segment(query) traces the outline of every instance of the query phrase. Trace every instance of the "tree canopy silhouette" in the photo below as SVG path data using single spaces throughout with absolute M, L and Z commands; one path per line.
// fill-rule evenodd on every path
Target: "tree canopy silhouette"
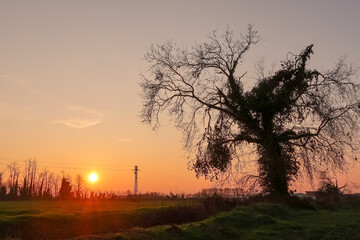
M 261 185 L 266 192 L 276 195 L 285 196 L 289 191 L 289 183 L 297 177 L 300 168 L 307 172 L 310 178 L 321 165 L 338 169 L 344 169 L 346 161 L 354 158 L 359 146 L 358 127 L 360 111 L 359 85 L 352 80 L 357 70 L 351 65 L 345 64 L 344 59 L 340 59 L 333 69 L 322 72 L 306 67 L 313 52 L 313 45 L 308 46 L 301 52 L 282 62 L 280 69 L 271 75 L 260 74 L 258 81 L 250 90 L 245 90 L 244 85 L 245 74 L 239 71 L 245 54 L 251 47 L 259 42 L 259 34 L 249 25 L 246 34 L 236 38 L 233 32 L 228 30 L 219 38 L 215 31 L 209 37 L 208 42 L 197 44 L 191 48 L 179 48 L 171 41 L 151 47 L 145 56 L 149 66 L 150 74 L 141 76 L 142 97 L 144 102 L 141 117 L 144 122 L 158 128 L 160 113 L 167 110 L 174 119 L 177 127 L 183 131 L 186 147 L 195 147 L 196 153 L 192 165 L 198 177 L 202 175 L 212 179 L 230 168 L 233 159 L 239 156 L 239 150 L 250 144 L 256 146 L 258 171 Z
M 72 189 L 72 187 L 70 181 L 64 177 L 63 176 L 61 183 L 61 187 L 59 191 L 59 197 L 62 199 L 68 199 L 72 198 L 73 195 L 71 191 Z

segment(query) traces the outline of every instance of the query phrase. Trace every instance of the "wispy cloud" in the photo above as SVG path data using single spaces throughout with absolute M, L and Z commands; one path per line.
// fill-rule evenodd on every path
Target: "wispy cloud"
M 75 128 L 82 129 L 99 124 L 101 121 L 101 119 L 94 120 L 90 120 L 84 119 L 72 118 L 74 119 L 62 120 L 54 121 L 57 123 L 63 124 L 69 127 Z
M 119 138 L 115 139 L 116 141 L 130 143 L 128 142 L 133 142 L 133 140 L 124 138 Z
M 72 105 L 68 105 L 67 108 L 69 112 L 70 117 L 53 121 L 56 123 L 62 124 L 69 127 L 73 128 L 82 129 L 90 127 L 98 124 L 102 122 L 102 117 L 99 111 L 94 109 L 87 108 L 80 106 Z

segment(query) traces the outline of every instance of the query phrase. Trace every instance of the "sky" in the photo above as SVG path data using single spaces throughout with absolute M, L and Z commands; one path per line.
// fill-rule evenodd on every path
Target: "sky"
M 86 175 L 93 171 L 98 172 L 99 180 L 89 187 L 95 190 L 108 190 L 119 191 L 134 190 L 134 165 L 139 166 L 139 192 L 196 192 L 213 184 L 195 177 L 195 173 L 187 169 L 187 153 L 183 148 L 181 133 L 175 129 L 173 124 L 164 115 L 161 128 L 154 132 L 152 128 L 141 123 L 140 114 L 142 103 L 139 84 L 141 73 L 147 74 L 147 65 L 143 57 L 152 44 L 173 40 L 181 46 L 189 46 L 207 40 L 206 36 L 214 30 L 221 33 L 228 27 L 237 34 L 245 32 L 248 24 L 254 24 L 262 39 L 246 56 L 243 68 L 251 73 L 254 62 L 263 57 L 269 66 L 284 59 L 289 52 L 297 53 L 310 44 L 314 44 L 314 54 L 310 64 L 318 69 L 332 68 L 339 57 L 346 55 L 349 63 L 360 66 L 360 33 L 358 25 L 360 21 L 360 1 L 307 0 L 303 1 L 216 1 L 212 0 L 192 1 L 155 1 L 67 0 L 27 1 L 0 0 L 0 171 L 5 170 L 8 164 L 15 161 L 22 167 L 25 159 L 36 158 L 40 168 L 56 172 L 64 171 L 75 178 L 76 174 Z M 348 173 L 340 176 L 342 182 L 350 181 L 360 184 L 356 177 L 359 173 L 360 165 L 355 164 Z

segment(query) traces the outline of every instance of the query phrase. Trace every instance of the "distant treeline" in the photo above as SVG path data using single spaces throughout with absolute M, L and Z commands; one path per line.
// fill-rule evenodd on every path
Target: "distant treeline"
M 93 192 L 88 189 L 82 176 L 79 173 L 73 181 L 69 175 L 65 176 L 65 174 L 62 170 L 62 175 L 50 171 L 46 169 L 41 170 L 40 171 L 36 160 L 32 159 L 25 160 L 25 166 L 22 170 L 17 162 L 13 162 L 7 166 L 6 170 L 0 172 L 0 200 L 14 200 L 37 199 L 107 199 L 116 198 L 120 196 L 129 195 L 130 191 L 125 194 L 116 194 L 113 192 Z M 7 170 L 8 179 L 4 179 L 4 174 Z
M 39 170 L 38 164 L 35 159 L 29 159 L 24 162 L 24 167 L 22 170 L 17 162 L 10 163 L 4 171 L 0 172 L 0 200 L 16 200 L 39 199 L 75 199 L 82 200 L 89 199 L 93 200 L 120 199 L 168 199 L 200 198 L 211 195 L 221 195 L 225 197 L 238 197 L 244 194 L 240 189 L 227 188 L 223 189 L 205 189 L 196 194 L 174 193 L 171 192 L 167 194 L 156 192 L 148 192 L 139 194 L 135 196 L 130 190 L 122 193 L 116 193 L 112 191 L 107 191 L 103 192 L 97 191 L 90 191 L 87 187 L 85 181 L 79 173 L 73 181 L 70 175 L 66 175 L 62 170 L 62 174 L 56 174 L 46 169 Z M 8 179 L 4 180 L 5 172 L 7 170 Z

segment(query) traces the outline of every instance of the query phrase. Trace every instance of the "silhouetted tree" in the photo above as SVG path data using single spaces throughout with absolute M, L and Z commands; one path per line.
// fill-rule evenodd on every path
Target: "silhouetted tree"
M 45 189 L 46 197 L 47 198 L 51 197 L 55 195 L 54 186 L 55 176 L 54 172 L 50 172 L 48 175 L 47 180 L 45 185 Z
M 347 185 L 340 186 L 342 187 L 338 186 L 337 178 L 336 180 L 335 178 L 335 182 L 328 176 L 327 176 L 326 172 L 322 172 L 320 175 L 320 186 L 318 189 L 319 192 L 323 195 L 339 195 L 343 194 L 343 191 L 346 186 Z
M 64 177 L 63 176 L 60 189 L 59 193 L 59 197 L 62 199 L 69 199 L 73 196 L 72 195 L 71 189 L 72 189 L 70 181 Z
M 54 178 L 53 181 L 53 188 L 55 195 L 55 197 L 57 197 L 59 192 L 59 184 L 60 184 L 62 179 L 60 175 L 57 174 Z
M 47 179 L 47 170 L 45 169 L 44 171 L 39 173 L 37 184 L 37 196 L 41 198 L 42 197 L 44 184 L 45 179 Z
M 4 185 L 3 184 L 3 175 L 5 171 L 5 170 L 1 172 L 0 173 L 0 186 Z
M 8 182 L 9 188 L 9 192 L 8 194 L 11 199 L 14 199 L 18 197 L 19 189 L 19 183 L 18 181 L 20 172 L 18 164 L 15 162 L 13 162 L 7 166 L 9 171 L 9 177 Z
M 212 179 L 231 168 L 233 159 L 239 156 L 239 150 L 249 145 L 255 147 L 258 157 L 257 162 L 261 186 L 265 191 L 275 195 L 288 196 L 289 182 L 297 176 L 300 166 L 305 170 L 310 178 L 315 170 L 322 166 L 330 166 L 336 169 L 343 169 L 347 160 L 358 150 L 359 143 L 358 138 L 360 107 L 359 98 L 360 88 L 351 79 L 357 70 L 345 64 L 343 58 L 330 70 L 322 73 L 315 69 L 308 69 L 307 64 L 313 51 L 311 45 L 300 53 L 283 62 L 280 69 L 270 76 L 261 75 L 257 82 L 249 91 L 243 88 L 245 73 L 240 73 L 239 69 L 245 54 L 260 38 L 250 25 L 246 35 L 236 38 L 232 31 L 227 30 L 222 37 L 218 38 L 215 32 L 209 36 L 209 41 L 201 44 L 197 44 L 191 49 L 181 49 L 170 41 L 164 44 L 152 46 L 145 56 L 149 64 L 150 76 L 143 75 L 141 84 L 144 103 L 141 116 L 144 122 L 158 128 L 160 113 L 167 110 L 175 120 L 176 126 L 183 131 L 185 139 L 185 147 L 195 146 L 197 153 L 192 165 L 198 177 L 202 175 Z
M 54 195 L 51 193 L 55 192 L 54 187 L 54 173 L 50 172 L 46 169 L 45 169 L 37 174 L 37 164 L 36 160 L 29 159 L 25 161 L 25 168 L 23 172 L 23 180 L 22 185 L 19 189 L 20 194 L 20 198 L 24 199 L 37 197 L 42 198 L 50 198 Z
M 0 189 L 0 200 L 5 200 L 6 198 L 6 186 L 1 186 Z
M 2 182 L 3 180 L 3 175 L 5 171 L 5 170 L 2 172 L 0 172 L 0 200 L 2 200 L 6 199 L 6 186 L 4 186 Z
M 20 197 L 24 199 L 25 198 L 30 198 L 34 196 L 35 194 L 35 182 L 37 170 L 37 163 L 35 159 L 31 159 L 31 158 L 25 161 L 25 167 L 23 175 L 23 183 L 21 188 L 20 189 Z
M 78 199 L 80 199 L 84 197 L 83 190 L 84 182 L 83 177 L 79 174 L 77 174 L 76 179 L 76 186 L 75 197 Z
M 24 177 L 23 181 L 23 185 L 24 186 L 20 187 L 19 194 L 20 192 L 20 197 L 21 199 L 25 199 L 28 198 L 28 191 L 27 184 L 28 186 L 27 179 L 28 178 Z

